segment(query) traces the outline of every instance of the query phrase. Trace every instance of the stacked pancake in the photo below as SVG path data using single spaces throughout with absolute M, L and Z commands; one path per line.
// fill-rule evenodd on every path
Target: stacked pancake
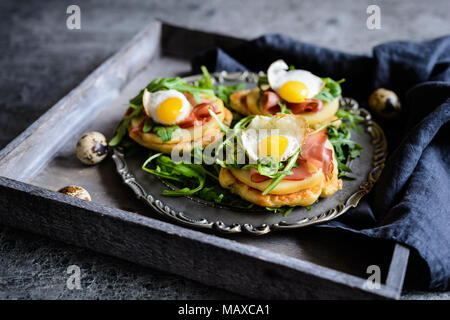
M 292 114 L 300 114 L 308 123 L 308 125 L 315 128 L 337 119 L 335 115 L 339 107 L 339 100 L 340 92 L 335 92 L 334 95 L 323 94 L 330 91 L 324 90 L 327 84 L 328 79 L 321 79 L 310 72 L 305 70 L 289 70 L 285 62 L 281 60 L 277 60 L 268 68 L 267 75 L 268 83 L 250 90 L 241 90 L 234 93 L 230 96 L 230 107 L 240 114 L 247 115 L 272 115 L 281 112 L 281 106 L 285 106 Z
M 128 128 L 129 136 L 139 144 L 150 149 L 170 154 L 175 149 L 178 153 L 186 152 L 190 152 L 194 146 L 204 147 L 220 139 L 223 135 L 220 129 L 218 122 L 212 119 L 209 110 L 213 111 L 221 122 L 228 126 L 232 120 L 232 114 L 224 105 L 220 99 L 215 96 L 199 93 L 196 101 L 193 95 L 187 92 L 182 92 L 174 90 L 167 90 L 152 92 L 145 90 L 142 98 L 144 111 L 139 116 L 133 117 L 129 123 Z M 147 121 L 151 121 L 155 124 L 152 129 L 145 132 L 144 128 Z M 157 133 L 163 131 L 162 128 L 171 133 L 169 136 Z
M 275 178 L 276 173 L 273 178 L 262 174 L 255 167 L 245 166 L 241 169 L 229 168 L 222 168 L 219 175 L 219 181 L 222 186 L 246 200 L 264 207 L 301 206 L 308 206 L 314 203 L 320 197 L 327 197 L 333 194 L 342 187 L 342 180 L 338 179 L 338 169 L 333 147 L 327 138 L 326 132 L 322 130 L 316 132 L 309 128 L 304 118 L 300 115 L 282 114 L 271 116 L 256 116 L 246 129 L 242 131 L 242 145 L 251 160 L 257 163 L 267 158 L 281 163 L 280 167 L 286 164 L 287 160 L 295 156 L 295 164 L 277 185 L 267 192 Z

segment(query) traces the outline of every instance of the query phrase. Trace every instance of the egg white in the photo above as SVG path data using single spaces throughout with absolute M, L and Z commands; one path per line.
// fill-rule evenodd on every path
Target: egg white
M 143 94 L 143 104 L 145 112 L 156 122 L 166 125 L 173 125 L 177 124 L 181 122 L 188 117 L 192 109 L 191 105 L 185 96 L 181 92 L 172 89 L 168 90 L 164 90 L 150 93 L 146 88 Z M 178 98 L 182 101 L 182 107 L 179 112 L 177 116 L 175 121 L 169 123 L 161 120 L 158 116 L 157 110 L 160 104 L 169 98 L 173 97 Z
M 287 64 L 282 60 L 277 60 L 270 65 L 267 72 L 268 81 L 270 86 L 274 91 L 279 92 L 279 90 L 283 84 L 289 81 L 296 81 L 304 83 L 308 89 L 308 93 L 307 97 L 308 99 L 312 98 L 320 92 L 323 86 L 323 82 L 321 78 L 315 75 L 308 71 L 299 69 L 293 70 L 288 70 L 289 68 Z

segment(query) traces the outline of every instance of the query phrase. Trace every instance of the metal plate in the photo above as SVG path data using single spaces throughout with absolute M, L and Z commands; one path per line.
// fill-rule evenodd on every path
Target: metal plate
M 345 180 L 343 188 L 332 196 L 324 199 L 313 205 L 311 210 L 301 207 L 297 207 L 286 217 L 280 214 L 275 214 L 249 209 L 244 212 L 188 197 L 171 197 L 163 196 L 162 191 L 168 187 L 158 178 L 141 170 L 142 163 L 146 160 L 144 156 L 136 156 L 125 159 L 119 148 L 115 148 L 113 157 L 117 170 L 125 184 L 133 190 L 137 197 L 146 203 L 157 212 L 178 222 L 191 227 L 215 229 L 222 232 L 231 233 L 247 232 L 258 235 L 266 234 L 270 231 L 297 228 L 332 220 L 343 214 L 352 207 L 356 207 L 360 199 L 369 192 L 383 169 L 386 156 L 387 145 L 384 133 L 380 127 L 371 120 L 370 113 L 366 110 L 358 107 L 358 103 L 354 99 L 348 98 L 340 98 L 340 108 L 351 109 L 364 118 L 364 122 L 359 125 L 363 134 L 352 133 L 352 138 L 365 148 L 359 157 L 348 164 L 352 170 L 355 180 Z M 246 72 L 228 73 L 222 72 L 213 75 L 216 82 L 227 84 L 246 83 L 248 89 L 255 86 L 258 78 L 258 74 Z M 196 80 L 201 76 L 197 75 L 185 78 L 189 83 Z

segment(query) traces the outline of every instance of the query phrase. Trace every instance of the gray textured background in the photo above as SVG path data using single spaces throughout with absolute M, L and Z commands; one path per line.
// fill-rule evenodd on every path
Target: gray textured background
M 358 53 L 369 53 L 372 46 L 391 40 L 424 40 L 450 33 L 449 17 L 450 0 L 358 1 L 341 0 L 311 1 L 235 0 L 145 1 L 26 1 L 2 0 L 0 4 L 0 129 L 0 149 L 73 88 L 103 61 L 127 42 L 132 36 L 154 18 L 177 24 L 251 39 L 265 33 L 285 33 L 297 39 L 332 48 Z M 0 299 L 81 299 L 212 299 L 239 298 L 233 294 L 161 272 L 141 267 L 116 259 L 19 231 L 0 226 Z M 66 268 L 73 264 L 80 266 L 82 273 L 82 290 L 69 291 L 66 287 Z M 75 3 L 81 7 L 82 30 L 66 30 L 66 7 Z M 381 9 L 381 30 L 366 29 L 366 9 L 369 4 L 378 4 Z M 450 293 L 413 293 L 405 293 L 405 298 L 450 298 Z

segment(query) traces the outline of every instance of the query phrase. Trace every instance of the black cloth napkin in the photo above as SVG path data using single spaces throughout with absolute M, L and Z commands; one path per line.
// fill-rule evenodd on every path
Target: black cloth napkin
M 372 91 L 381 87 L 395 91 L 402 101 L 402 115 L 396 120 L 389 121 L 374 117 L 383 128 L 389 144 L 389 156 L 382 174 L 370 195 L 361 201 L 360 205 L 338 219 L 320 226 L 345 230 L 376 238 L 395 240 L 415 249 L 429 268 L 429 288 L 436 290 L 449 290 L 450 272 L 450 127 L 449 123 L 450 115 L 450 36 L 420 43 L 401 41 L 387 43 L 374 47 L 372 55 L 356 55 L 323 48 L 296 41 L 284 35 L 266 35 L 226 52 L 217 47 L 197 55 L 192 62 L 193 73 L 200 73 L 200 65 L 206 65 L 210 71 L 255 71 L 266 70 L 271 63 L 280 58 L 300 69 L 306 69 L 320 76 L 346 80 L 343 84 L 343 95 L 357 99 L 362 107 L 367 107 L 368 98 Z

